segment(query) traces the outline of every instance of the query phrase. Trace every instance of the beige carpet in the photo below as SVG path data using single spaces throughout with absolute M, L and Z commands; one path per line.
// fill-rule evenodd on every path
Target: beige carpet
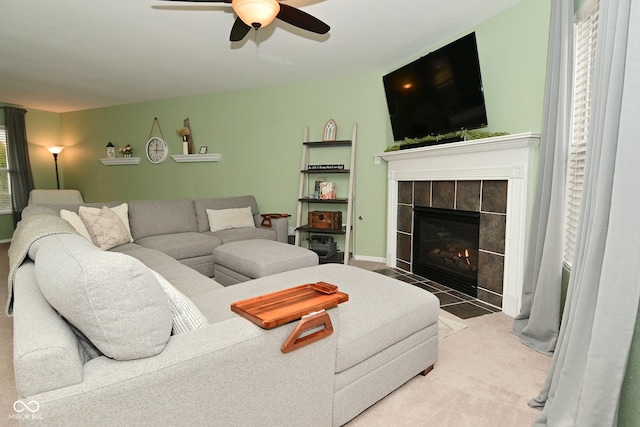
M 440 339 L 439 360 L 432 372 L 425 377 L 418 376 L 350 422 L 348 427 L 395 426 L 427 426 L 444 427 L 452 426 L 495 427 L 522 426 L 531 425 L 538 412 L 529 408 L 525 402 L 536 395 L 541 387 L 550 363 L 550 358 L 532 351 L 520 343 L 518 338 L 511 334 L 512 319 L 500 313 L 462 320 L 442 310 L 440 314 Z M 0 421 L 0 426 L 15 426 L 18 422 L 8 419 L 9 415 L 14 414 L 13 405 L 17 395 L 14 379 L 12 360 L 12 319 L 5 316 L 4 311 L 0 317 Z M 0 244 L 0 276 L 5 281 L 8 273 L 7 244 Z M 7 295 L 6 286 L 0 286 L 0 300 L 4 305 Z
M 550 357 L 538 353 L 521 344 L 518 337 L 511 333 L 513 319 L 501 313 L 496 313 L 463 320 L 469 327 L 440 341 L 439 358 L 434 370 L 425 377 L 417 376 L 400 388 L 350 422 L 349 427 L 433 426 L 478 427 L 515 427 L 530 426 L 540 412 L 527 406 L 527 400 L 537 395 L 543 383 L 551 361 Z

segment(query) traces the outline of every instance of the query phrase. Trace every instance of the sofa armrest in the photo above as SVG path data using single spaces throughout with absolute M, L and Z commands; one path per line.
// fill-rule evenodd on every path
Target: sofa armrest
M 30 395 L 71 385 L 82 383 L 84 356 L 77 339 L 69 325 L 49 304 L 41 293 L 35 277 L 35 264 L 28 259 L 16 272 L 14 293 L 15 299 L 13 316 L 14 354 L 13 358 L 16 387 L 21 396 Z
M 288 218 L 284 217 L 280 218 L 271 218 L 271 227 L 261 225 L 263 219 L 261 215 L 254 215 L 254 220 L 256 227 L 271 229 L 276 232 L 276 240 L 279 242 L 288 243 Z
M 336 334 L 287 354 L 281 352 L 280 347 L 295 326 L 295 322 L 275 329 L 265 330 L 240 317 L 234 317 L 191 332 L 172 336 L 164 351 L 157 356 L 129 361 L 117 361 L 100 357 L 85 363 L 84 381 L 80 384 L 29 397 L 40 404 L 39 413 L 52 425 L 63 425 L 71 419 L 78 423 L 88 425 L 127 425 L 133 420 L 143 420 L 146 425 L 178 425 L 187 422 L 192 425 L 331 425 L 336 346 Z M 338 321 L 338 310 L 329 310 L 335 328 Z

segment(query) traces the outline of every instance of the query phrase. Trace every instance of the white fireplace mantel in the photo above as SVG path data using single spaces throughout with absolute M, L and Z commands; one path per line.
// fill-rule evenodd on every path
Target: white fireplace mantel
M 381 158 L 388 162 L 387 244 L 386 264 L 391 267 L 396 267 L 396 246 L 398 182 L 403 181 L 474 180 L 508 180 L 507 210 L 502 311 L 507 315 L 516 316 L 520 310 L 525 256 L 525 244 L 530 203 L 536 170 L 535 166 L 540 135 L 535 133 L 523 133 L 497 137 L 374 154 L 377 163 Z

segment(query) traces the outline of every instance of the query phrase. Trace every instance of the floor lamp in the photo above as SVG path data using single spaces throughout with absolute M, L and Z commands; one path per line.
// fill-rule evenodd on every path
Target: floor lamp
M 52 147 L 47 147 L 48 151 L 53 154 L 55 164 L 56 176 L 57 188 L 60 189 L 57 158 L 59 153 L 62 152 L 65 147 L 61 146 L 50 146 Z

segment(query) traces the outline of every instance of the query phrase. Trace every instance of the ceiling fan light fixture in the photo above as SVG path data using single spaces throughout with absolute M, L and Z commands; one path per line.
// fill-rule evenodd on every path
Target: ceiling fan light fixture
M 280 6 L 277 0 L 232 0 L 232 7 L 240 19 L 246 24 L 257 29 L 269 25 L 276 17 L 280 10 Z

